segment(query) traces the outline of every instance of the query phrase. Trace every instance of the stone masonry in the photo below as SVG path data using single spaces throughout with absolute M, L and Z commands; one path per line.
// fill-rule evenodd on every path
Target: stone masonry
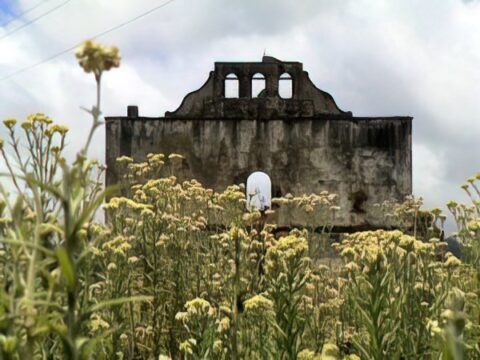
M 389 200 L 402 201 L 412 190 L 411 155 L 412 117 L 354 117 L 352 113 L 340 110 L 331 95 L 317 88 L 299 62 L 283 62 L 271 57 L 264 57 L 262 62 L 217 62 L 206 83 L 198 90 L 187 95 L 177 110 L 156 118 L 139 116 L 137 107 L 129 105 L 127 116 L 106 117 L 106 141 L 107 185 L 115 184 L 121 178 L 115 162 L 116 157 L 127 155 L 141 162 L 148 153 L 179 153 L 185 156 L 184 167 L 186 175 L 196 179 L 206 186 L 219 191 L 232 184 L 245 183 L 248 175 L 255 171 L 263 171 L 270 176 L 272 183 L 272 196 L 277 197 L 290 193 L 298 195 L 327 190 L 338 194 L 340 210 L 335 219 L 336 228 L 349 231 L 379 227 L 385 222 L 375 210 L 374 204 Z M 307 219 L 283 209 L 276 214 L 276 221 L 281 225 L 305 225 L 320 226 L 320 220 L 314 216 Z M 280 83 L 287 73 L 290 79 L 292 98 L 281 98 L 279 91 Z M 228 98 L 224 88 L 227 81 L 238 81 L 238 97 Z M 252 97 L 252 83 L 259 75 L 266 87 L 256 97 Z

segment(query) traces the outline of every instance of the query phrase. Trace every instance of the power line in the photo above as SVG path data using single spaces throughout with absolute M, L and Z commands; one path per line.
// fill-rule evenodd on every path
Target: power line
M 26 22 L 20 26 L 8 32 L 2 36 L 0 37 L 0 41 L 9 36 L 26 27 L 32 24 L 46 16 L 61 8 L 71 1 L 72 0 L 67 0 L 63 2 L 44 13 Z
M 4 27 L 11 23 L 12 22 L 24 16 L 30 12 L 43 5 L 52 0 L 43 0 L 41 1 L 35 5 L 27 9 L 23 12 L 19 14 L 14 14 L 13 13 L 14 17 L 1 24 L 0 23 L 0 27 Z
M 81 45 L 83 41 L 41 60 L 38 62 L 25 67 L 15 71 L 5 76 L 0 78 L 0 82 L 7 80 L 19 74 L 44 64 L 60 56 L 65 54 Z M 162 8 L 175 1 L 176 0 L 167 0 L 167 1 L 143 13 L 120 24 L 108 29 L 93 36 L 89 39 L 96 39 L 121 28 L 138 20 Z
M 95 39 L 105 35 L 116 30 L 132 23 L 162 8 L 175 1 L 176 0 L 169 0 L 151 9 L 146 12 L 136 16 L 136 17 L 130 19 L 125 22 L 106 30 L 97 34 L 92 37 L 91 38 L 91 39 Z

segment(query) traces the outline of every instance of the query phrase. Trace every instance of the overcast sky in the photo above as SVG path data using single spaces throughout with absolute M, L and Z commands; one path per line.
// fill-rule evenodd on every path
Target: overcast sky
M 176 109 L 185 94 L 203 85 L 215 61 L 260 61 L 263 52 L 283 60 L 301 61 L 316 85 L 333 95 L 341 109 L 352 111 L 355 116 L 413 115 L 413 170 L 414 194 L 423 196 L 428 207 L 441 206 L 452 198 L 463 200 L 460 186 L 466 178 L 480 170 L 480 0 L 437 0 L 175 0 L 168 5 L 133 23 L 101 37 L 99 41 L 120 46 L 123 66 L 104 76 L 104 115 L 124 115 L 128 104 L 138 104 L 142 116 L 162 116 L 165 111 Z M 160 5 L 164 0 L 44 0 L 42 5 L 4 26 L 12 17 L 39 4 L 43 0 L 0 0 L 0 79 L 33 64 Z M 28 113 L 43 112 L 71 128 L 69 142 L 72 152 L 83 143 L 90 119 L 78 106 L 92 106 L 95 93 L 93 77 L 85 75 L 76 63 L 72 51 L 47 63 L 0 82 L 0 118 L 15 117 L 22 120 Z M 104 158 L 104 130 L 97 134 L 92 155 Z M 51 13 L 18 31 L 18 27 L 50 11 Z

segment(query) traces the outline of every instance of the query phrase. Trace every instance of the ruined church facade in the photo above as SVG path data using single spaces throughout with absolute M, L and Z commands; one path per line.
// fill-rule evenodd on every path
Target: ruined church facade
M 179 153 L 185 157 L 183 166 L 187 176 L 198 180 L 206 187 L 221 191 L 229 185 L 244 183 L 252 172 L 261 171 L 271 177 L 273 197 L 316 193 L 326 190 L 338 194 L 340 208 L 334 220 L 335 227 L 349 231 L 385 226 L 384 220 L 374 206 L 386 200 L 401 201 L 412 192 L 412 118 L 407 116 L 369 117 L 356 117 L 338 107 L 331 95 L 317 88 L 299 62 L 283 62 L 271 57 L 264 57 L 261 62 L 217 62 L 204 85 L 199 89 L 186 95 L 178 109 L 161 117 L 142 117 L 136 106 L 129 106 L 127 116 L 106 117 L 106 146 L 107 184 L 114 184 L 122 179 L 115 158 L 125 155 L 142 162 L 148 153 Z M 318 225 L 314 216 L 307 219 L 283 209 L 277 212 L 275 221 L 282 225 Z M 284 82 L 287 86 L 286 96 L 281 90 Z M 230 83 L 234 84 L 232 95 L 228 87 Z

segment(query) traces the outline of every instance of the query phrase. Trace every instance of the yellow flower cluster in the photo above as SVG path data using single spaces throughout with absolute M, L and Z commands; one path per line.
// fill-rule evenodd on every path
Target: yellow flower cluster
M 304 237 L 300 237 L 295 235 L 288 235 L 288 236 L 280 238 L 276 244 L 269 249 L 270 256 L 280 257 L 285 259 L 296 258 L 304 257 L 307 253 L 308 249 L 308 242 Z
M 112 197 L 108 203 L 104 205 L 105 210 L 106 209 L 118 209 L 123 207 L 128 209 L 131 210 L 138 210 L 151 209 L 152 207 L 151 205 L 143 204 L 126 197 Z
M 61 136 L 65 136 L 69 129 L 65 126 L 55 124 L 54 126 L 49 127 L 45 130 L 45 134 L 49 137 L 53 136 L 56 133 L 60 134 Z
M 41 113 L 35 113 L 37 114 L 32 114 L 28 116 L 26 120 L 21 126 L 24 128 L 28 128 L 28 126 L 31 126 L 39 124 L 49 125 L 53 123 L 53 120 L 46 116 L 45 114 Z
M 5 119 L 3 122 L 6 127 L 10 129 L 11 128 L 17 123 L 17 120 L 13 118 L 8 118 L 9 119 Z
M 304 195 L 300 197 L 295 197 L 291 194 L 287 194 L 281 198 L 272 198 L 272 204 L 281 205 L 288 205 L 296 207 L 303 209 L 306 213 L 311 213 L 315 211 L 315 209 L 329 210 L 334 212 L 340 209 L 337 205 L 337 200 L 338 196 L 327 191 L 323 191 L 319 194 Z
M 216 310 L 207 300 L 198 297 L 188 301 L 185 305 L 186 312 L 178 312 L 175 317 L 177 321 L 187 322 L 193 319 L 200 317 L 215 318 L 216 314 Z
M 244 306 L 245 312 L 247 313 L 251 313 L 255 314 L 264 315 L 273 311 L 273 302 L 267 298 L 262 295 L 256 295 L 245 301 Z
M 428 253 L 432 253 L 434 247 L 432 243 L 425 243 L 418 240 L 397 230 L 393 231 L 378 230 L 376 231 L 370 231 L 355 233 L 348 236 L 341 243 L 332 245 L 339 250 L 341 256 L 347 261 L 347 268 L 351 270 L 356 269 L 360 266 L 369 266 L 378 261 L 387 262 L 387 257 L 394 256 L 404 256 L 409 252 Z
M 107 71 L 113 68 L 120 66 L 120 59 L 119 49 L 114 46 L 105 46 L 89 40 L 85 42 L 77 49 L 75 54 L 80 66 L 88 73 L 92 72 L 96 75 L 100 74 L 104 71 Z
M 298 234 L 293 233 L 287 236 L 282 237 L 267 250 L 265 268 L 268 277 L 280 283 L 286 281 L 287 274 L 293 271 L 297 272 L 299 276 L 307 278 L 309 271 L 308 266 L 311 260 L 307 257 L 308 251 L 308 243 L 306 239 Z
M 104 243 L 102 247 L 105 250 L 109 250 L 113 252 L 114 254 L 118 254 L 124 256 L 126 256 L 128 250 L 131 249 L 132 245 L 130 243 L 129 239 L 124 236 L 120 235 Z

